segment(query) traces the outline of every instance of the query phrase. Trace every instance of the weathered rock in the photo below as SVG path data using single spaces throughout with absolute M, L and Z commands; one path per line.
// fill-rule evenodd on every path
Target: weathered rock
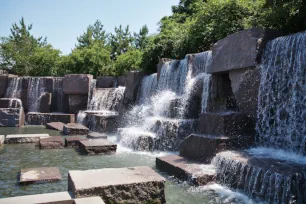
M 215 170 L 212 165 L 205 165 L 197 163 L 176 155 L 171 155 L 167 156 L 161 157 L 156 158 L 156 166 L 161 170 L 166 172 L 171 175 L 173 175 L 181 179 L 186 180 L 196 185 L 205 185 L 211 182 L 214 182 L 216 173 Z
M 229 77 L 231 81 L 231 84 L 232 90 L 236 100 L 236 103 L 239 109 L 239 112 L 246 114 L 253 118 L 256 118 L 257 116 L 258 94 L 259 90 L 260 78 L 260 74 L 258 69 L 254 67 L 254 68 L 245 69 L 233 70 L 229 72 Z
M 1 108 L 0 111 L 0 127 L 20 127 L 24 125 L 25 121 L 25 117 L 24 113 L 23 108 Z
M 0 98 L 0 108 L 22 108 L 22 101 L 20 99 L 16 98 Z
M 68 147 L 75 147 L 79 148 L 80 141 L 82 140 L 86 140 L 86 138 L 85 137 L 77 136 L 68 136 L 70 137 L 66 137 L 65 140 L 65 146 Z
M 118 115 L 114 115 L 98 114 L 88 114 L 87 117 L 88 126 L 91 131 L 94 131 L 108 133 L 116 132 L 118 125 Z
M 149 167 L 132 167 L 128 168 L 110 168 L 94 170 L 80 171 L 69 171 L 68 176 L 68 190 L 72 192 L 76 198 L 95 196 L 99 196 L 103 199 L 105 203 L 166 203 L 165 196 L 165 179 L 162 177 Z
M 245 148 L 251 146 L 253 143 L 253 137 L 242 136 L 240 137 L 231 137 L 231 138 L 223 136 L 202 135 L 198 134 L 192 134 L 186 138 L 180 145 L 180 156 L 186 157 L 190 159 L 199 160 L 206 163 L 210 163 L 212 159 L 216 156 L 217 153 L 226 150 L 235 150 Z
M 51 136 L 53 137 L 44 138 L 40 138 L 39 145 L 40 143 L 40 149 L 59 149 L 64 148 L 64 142 L 62 137 L 60 136 Z
M 87 135 L 89 131 L 89 129 L 83 125 L 78 123 L 69 123 L 65 125 L 64 124 L 63 133 L 66 135 Z
M 205 113 L 201 114 L 200 119 L 200 123 L 199 128 L 201 133 L 206 134 L 218 135 L 222 135 L 230 137 L 245 136 L 245 135 L 252 136 L 255 134 L 255 126 L 254 121 L 247 116 L 247 115 L 235 112 L 225 112 L 221 113 Z
M 94 132 L 90 132 L 89 134 L 88 132 L 87 138 L 92 139 L 107 139 L 107 135 L 102 133 Z
M 48 129 L 58 130 L 62 132 L 65 124 L 61 122 L 50 122 L 52 123 L 47 123 L 46 126 L 47 130 Z
M 39 108 L 40 108 L 39 112 L 44 113 L 49 113 L 51 109 L 49 108 L 51 108 L 52 94 L 53 93 L 48 93 L 46 92 L 42 94 L 39 99 L 39 104 L 40 102 Z
M 218 41 L 212 48 L 212 65 L 208 69 L 208 73 L 220 73 L 236 69 L 252 67 L 256 66 L 256 62 L 259 62 L 264 48 L 267 42 L 268 41 L 280 36 L 280 33 L 273 30 L 268 29 L 256 28 L 251 28 L 251 29 L 240 31 L 230 35 L 223 39 Z
M 96 196 L 96 197 L 83 198 L 79 198 L 74 200 L 74 204 L 105 204 L 101 198 L 101 197 Z
M 4 135 L 0 135 L 0 145 L 4 144 L 5 138 L 5 136 Z
M 153 137 L 147 136 L 140 136 L 135 140 L 133 145 L 135 150 L 140 151 L 153 151 L 154 147 L 154 141 Z
M 118 82 L 118 86 L 126 86 L 126 77 L 128 76 L 124 75 L 121 75 L 123 76 L 120 76 L 117 78 Z
M 48 138 L 49 136 L 49 134 L 18 134 L 14 135 L 7 135 L 6 138 L 5 142 L 8 144 L 17 143 L 38 143 L 41 137 L 42 138 Z
M 6 91 L 8 83 L 8 75 L 0 75 L 0 97 L 3 97 Z
M 75 116 L 74 114 L 70 114 L 52 113 L 28 113 L 27 116 L 27 125 L 45 125 L 48 123 L 55 122 L 70 123 L 74 123 L 75 121 Z
M 160 75 L 161 71 L 162 68 L 165 63 L 173 60 L 174 59 L 164 58 L 160 58 L 158 63 L 157 66 L 157 79 L 159 80 Z
M 21 169 L 20 178 L 20 183 L 24 183 L 43 182 L 50 182 L 57 181 L 61 180 L 61 175 L 59 169 L 55 167 L 42 167 L 38 168 L 33 168 L 25 169 Z
M 93 139 L 95 140 L 87 139 L 89 140 L 84 140 L 80 141 L 79 146 L 79 148 L 81 152 L 89 155 L 102 154 L 112 154 L 116 152 L 117 146 L 116 144 L 108 140 L 104 139 Z
M 69 75 L 65 75 L 63 79 L 63 91 L 65 94 L 78 95 L 88 95 L 90 89 L 90 85 L 93 78 L 93 76 L 92 75 L 80 74 L 71 74 Z
M 101 77 L 97 77 L 96 87 L 99 88 L 114 88 L 116 85 L 117 81 L 116 77 L 108 76 L 103 76 Z
M 69 95 L 69 113 L 76 114 L 81 110 L 85 110 L 87 109 L 88 95 Z
M 26 204 L 34 204 L 32 203 L 39 204 L 73 204 L 73 200 L 69 192 L 56 192 L 58 193 L 39 194 L 35 195 L 31 195 L 14 197 L 4 198 L 0 199 L 0 204 L 15 204 L 19 203 Z

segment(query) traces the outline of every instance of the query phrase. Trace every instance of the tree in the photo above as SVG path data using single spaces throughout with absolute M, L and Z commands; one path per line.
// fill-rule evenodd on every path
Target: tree
M 148 42 L 148 38 L 149 30 L 147 26 L 145 25 L 140 29 L 139 33 L 134 33 L 134 41 L 136 49 L 141 49 L 143 50 L 146 46 Z
M 139 70 L 142 68 L 140 67 L 142 60 L 142 52 L 138 49 L 132 49 L 134 50 L 130 50 L 124 53 L 119 56 L 118 57 L 115 63 L 115 75 L 119 76 L 120 75 L 124 74 L 129 71 L 134 70 Z
M 122 27 L 122 25 L 118 26 L 120 27 L 115 27 L 115 32 L 114 34 L 110 34 L 110 45 L 112 54 L 112 58 L 115 60 L 117 57 L 119 55 L 128 51 L 133 41 L 133 36 L 132 38 L 131 33 L 128 26 L 125 28 Z

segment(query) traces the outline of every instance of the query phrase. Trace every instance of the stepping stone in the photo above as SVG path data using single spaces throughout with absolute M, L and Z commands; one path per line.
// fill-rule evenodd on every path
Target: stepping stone
M 65 140 L 65 146 L 68 147 L 77 147 L 78 149 L 81 140 L 86 140 L 86 138 L 79 136 L 68 136 L 70 137 L 66 137 Z
M 189 161 L 189 160 L 179 156 L 175 155 L 170 155 L 168 156 L 160 157 L 156 158 L 156 166 L 161 170 L 166 172 L 171 175 L 173 175 L 181 179 L 186 180 L 196 185 L 205 185 L 207 184 L 215 181 L 216 173 L 216 172 L 213 166 L 209 165 L 201 164 Z
M 19 203 L 20 204 L 31 204 L 35 203 L 46 204 L 73 204 L 73 200 L 69 192 L 55 192 L 57 193 L 40 194 L 23 196 L 4 198 L 0 199 L 0 204 L 15 204 Z
M 66 124 L 69 123 L 74 123 L 75 121 L 75 115 L 73 114 L 55 113 L 35 113 L 31 112 L 33 113 L 28 113 L 26 119 L 28 125 L 46 125 L 47 123 L 56 122 L 61 122 Z
M 45 138 L 49 137 L 49 134 L 17 134 L 15 135 L 7 135 L 5 140 L 7 144 L 16 143 L 38 143 L 40 139 L 41 138 Z
M 60 136 L 50 136 L 52 137 L 45 138 L 41 138 L 40 141 L 40 149 L 59 149 L 64 148 L 64 142 L 62 137 Z
M 83 125 L 78 123 L 70 123 L 65 125 L 64 126 L 63 131 L 65 135 L 87 135 L 89 131 L 89 129 Z
M 76 199 L 74 200 L 74 204 L 105 204 L 101 198 L 97 196 L 97 197 L 81 198 Z
M 63 131 L 63 130 L 65 123 L 59 122 L 50 122 L 52 123 L 47 123 L 46 126 L 47 129 L 51 129 L 56 130 Z
M 88 132 L 87 138 L 92 139 L 107 139 L 107 135 L 102 133 L 94 132 L 90 132 L 89 134 Z
M 61 176 L 59 169 L 55 167 L 41 167 L 39 168 L 35 168 L 21 169 L 20 178 L 20 183 L 24 183 L 43 182 L 52 182 L 61 180 L 62 177 Z
M 5 138 L 5 136 L 4 135 L 0 135 L 0 145 L 4 144 Z
M 100 154 L 112 154 L 116 152 L 117 146 L 116 144 L 108 140 L 104 139 L 95 139 L 93 140 L 84 140 L 80 141 L 80 143 L 79 147 L 81 152 L 84 153 L 91 155 Z
M 165 179 L 149 167 L 144 166 L 142 167 L 118 168 L 110 168 L 80 171 L 68 171 L 68 190 L 77 198 L 96 196 L 101 197 L 105 203 L 165 203 Z

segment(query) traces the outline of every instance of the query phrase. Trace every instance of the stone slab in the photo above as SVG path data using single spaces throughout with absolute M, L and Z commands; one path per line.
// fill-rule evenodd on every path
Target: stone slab
M 55 167 L 38 167 L 40 168 L 35 168 L 21 169 L 20 176 L 20 183 L 24 183 L 43 182 L 51 182 L 58 181 L 62 179 L 59 169 Z
M 103 76 L 101 77 L 97 77 L 96 87 L 99 88 L 114 88 L 116 85 L 117 81 L 116 77 L 108 76 Z
M 186 138 L 180 145 L 180 156 L 186 157 L 195 160 L 199 160 L 206 163 L 210 163 L 211 161 L 216 155 L 219 152 L 227 150 L 236 150 L 246 148 L 249 146 L 253 145 L 253 137 L 251 136 L 231 137 L 211 135 L 197 134 L 192 134 Z
M 25 121 L 25 117 L 23 108 L 1 108 L 0 111 L 0 127 L 20 127 L 24 125 Z
M 88 132 L 87 138 L 92 139 L 107 139 L 107 135 L 102 133 L 94 132 L 90 132 L 89 134 Z
M 66 94 L 88 94 L 89 92 L 91 81 L 93 78 L 93 76 L 92 75 L 82 74 L 68 74 L 70 75 L 65 75 L 63 79 L 63 92 Z
M 52 137 L 45 138 L 41 138 L 39 144 L 40 142 L 40 149 L 60 149 L 64 148 L 64 141 L 62 137 L 60 136 L 50 136 Z
M 0 98 L 0 108 L 22 108 L 22 101 L 20 99 L 16 98 Z
M 73 204 L 73 201 L 71 196 L 69 192 L 65 191 L 67 192 L 60 192 L 44 194 L 40 194 L 23 196 L 14 197 L 4 198 L 0 199 L 0 204 L 46 204 Z
M 18 134 L 14 135 L 7 135 L 6 138 L 5 142 L 8 144 L 17 143 L 38 143 L 40 139 L 41 138 L 45 138 L 49 137 L 49 134 Z
M 63 133 L 66 135 L 87 135 L 89 131 L 89 129 L 83 125 L 78 123 L 69 123 L 65 125 L 64 124 Z
M 27 120 L 27 125 L 46 125 L 47 123 L 56 122 L 61 122 L 66 124 L 69 123 L 74 123 L 75 121 L 75 116 L 74 114 L 70 114 L 52 113 L 29 113 L 28 112 L 26 122 Z
M 79 147 L 81 152 L 84 153 L 91 155 L 98 154 L 111 154 L 115 153 L 117 149 L 117 145 L 114 143 L 108 140 L 104 139 L 93 139 L 95 140 L 87 139 L 89 140 L 84 140 L 80 141 L 80 143 Z
M 68 101 L 69 105 L 68 110 L 69 108 L 69 113 L 73 114 L 77 114 L 80 110 L 86 110 L 87 106 L 88 99 L 88 95 L 82 95 L 78 94 L 80 95 L 68 95 Z
M 79 198 L 74 200 L 74 204 L 105 204 L 101 198 L 97 196 L 95 197 L 83 198 Z
M 92 170 L 82 171 L 69 171 L 68 176 L 68 191 L 72 192 L 75 197 L 78 198 L 95 196 L 99 196 L 103 199 L 105 203 L 166 203 L 165 198 L 165 179 L 149 167 L 132 167 L 128 168 L 109 168 Z
M 63 126 L 64 128 L 65 123 L 59 122 L 53 122 L 51 123 L 47 123 L 46 126 L 47 129 L 51 129 L 56 130 L 63 131 Z
M 2 75 L 1 73 L 0 78 L 0 97 L 3 97 L 6 91 L 8 83 L 8 75 Z
M 77 136 L 68 136 L 70 137 L 66 137 L 65 140 L 65 146 L 68 147 L 77 147 L 78 149 L 80 141 L 82 140 L 86 140 L 86 138 L 85 137 Z
M 117 78 L 118 82 L 118 86 L 126 86 L 126 75 L 121 75 L 123 76 L 120 76 Z
M 5 140 L 5 136 L 4 135 L 0 135 L 0 145 L 4 144 Z
M 118 125 L 119 115 L 117 114 L 110 115 L 102 114 L 88 114 L 87 117 L 88 126 L 91 131 L 103 132 L 108 133 L 112 133 L 117 131 Z
M 156 158 L 156 165 L 159 169 L 177 177 L 181 179 L 183 179 L 196 185 L 205 185 L 211 182 L 214 182 L 216 173 L 215 170 L 212 165 L 208 165 L 200 164 L 179 156 L 175 155 L 170 155 L 168 156 L 160 157 Z

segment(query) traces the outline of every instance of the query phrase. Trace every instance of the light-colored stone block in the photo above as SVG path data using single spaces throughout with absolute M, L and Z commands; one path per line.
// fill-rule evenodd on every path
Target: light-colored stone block
M 0 135 L 0 145 L 4 144 L 5 138 L 5 136 L 4 135 Z
M 82 198 L 76 199 L 74 200 L 74 204 L 105 204 L 101 198 L 99 197 L 91 197 L 87 198 Z
M 21 169 L 20 178 L 20 183 L 24 183 L 43 182 L 50 182 L 57 181 L 61 180 L 61 175 L 59 169 L 55 167 L 38 167 L 40 168 L 35 168 Z
M 6 143 L 38 143 L 40 139 L 41 138 L 45 138 L 49 137 L 49 134 L 18 134 L 14 135 L 7 135 L 6 138 Z

